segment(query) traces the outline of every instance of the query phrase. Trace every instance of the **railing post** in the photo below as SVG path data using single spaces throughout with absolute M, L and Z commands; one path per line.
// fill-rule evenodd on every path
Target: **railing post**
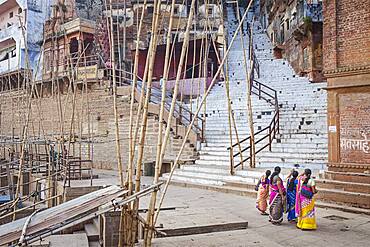
M 231 146 L 229 151 L 231 152 L 229 152 L 230 156 L 230 174 L 233 175 L 234 175 L 234 162 L 233 151 L 233 147 Z
M 249 147 L 250 153 L 250 167 L 253 168 L 252 159 L 253 154 L 252 149 L 252 138 L 248 139 L 250 140 L 250 149 Z
M 71 173 L 71 169 L 70 162 L 68 162 L 67 166 L 68 172 L 67 170 L 68 174 L 68 179 L 67 177 L 68 181 L 68 185 L 70 188 L 71 181 L 71 177 L 70 179 Z
M 182 110 L 182 105 L 179 105 L 179 121 L 181 125 L 182 121 L 182 113 L 183 115 Z
M 271 131 L 271 124 L 268 129 L 269 131 L 269 149 L 270 153 L 272 151 L 272 147 L 271 143 L 272 145 Z
M 280 129 L 279 131 L 280 127 L 280 125 L 279 118 L 280 120 L 279 111 L 278 109 L 277 116 L 277 133 L 280 134 Z
M 203 119 L 201 120 L 202 124 L 201 137 L 203 143 L 205 139 L 204 135 L 205 129 L 205 127 L 204 120 Z
M 259 91 L 259 99 L 261 99 L 261 83 L 257 84 L 260 85 L 258 87 L 260 88 L 258 89 Z

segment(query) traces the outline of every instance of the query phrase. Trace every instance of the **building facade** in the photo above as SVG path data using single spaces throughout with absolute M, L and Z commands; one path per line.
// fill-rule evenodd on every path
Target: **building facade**
M 367 0 L 360 0 L 355 2 L 348 0 L 337 0 L 335 1 L 324 1 L 324 55 L 325 75 L 328 80 L 328 119 L 329 141 L 329 170 L 360 171 L 370 170 L 370 27 L 369 23 L 370 17 L 370 2 Z
M 322 9 L 322 0 L 260 0 L 260 19 L 262 26 L 267 32 L 273 44 L 274 49 L 274 53 L 277 58 L 286 58 L 290 63 L 297 74 L 308 77 L 311 82 L 320 82 L 324 80 L 323 74 L 322 53 L 322 38 L 323 33 L 322 24 L 323 20 Z
M 1 0 L 0 3 L 0 75 L 6 75 L 8 76 L 19 70 L 30 69 L 35 73 L 37 61 L 39 60 L 43 37 L 43 31 L 42 27 L 49 14 L 50 4 L 51 0 Z M 24 35 L 22 32 L 22 27 L 24 31 Z M 29 61 L 29 65 L 27 65 L 27 60 Z

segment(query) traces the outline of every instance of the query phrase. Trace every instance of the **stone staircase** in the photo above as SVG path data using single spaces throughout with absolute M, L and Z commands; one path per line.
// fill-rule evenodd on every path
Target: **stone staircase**
M 230 175 L 230 152 L 226 149 L 230 146 L 226 95 L 224 82 L 220 82 L 213 87 L 207 101 L 206 123 L 205 136 L 206 142 L 202 144 L 199 153 L 199 159 L 194 164 L 181 166 L 174 174 L 172 184 L 213 190 L 247 196 L 257 196 L 254 187 L 260 177 L 267 168 L 272 168 L 277 165 L 283 168 L 281 177 L 285 178 L 295 164 L 299 164 L 300 169 L 309 168 L 313 170 L 313 174 L 316 179 L 319 192 L 317 206 L 335 208 L 346 211 L 370 214 L 370 199 L 369 174 L 359 173 L 350 175 L 346 173 L 326 171 L 327 155 L 327 132 L 326 91 L 321 89 L 327 85 L 323 83 L 310 83 L 307 78 L 297 76 L 289 64 L 283 59 L 273 59 L 271 43 L 257 22 L 254 27 L 254 49 L 260 65 L 261 75 L 256 80 L 276 90 L 279 102 L 280 122 L 280 132 L 272 144 L 271 151 L 267 148 L 257 154 L 256 161 L 257 169 L 248 169 L 249 163 L 244 163 L 244 169 L 237 168 L 234 176 Z M 245 72 L 243 70 L 243 60 L 241 43 L 238 38 L 231 50 L 229 60 L 230 92 L 233 110 L 240 140 L 249 137 L 249 131 L 247 113 Z M 275 111 L 272 105 L 252 94 L 252 98 L 255 132 L 269 125 Z M 229 9 L 229 41 L 236 27 L 233 15 Z M 237 141 L 233 130 L 233 144 Z M 169 175 L 165 174 L 162 179 L 166 179 Z M 236 157 L 236 162 L 240 161 L 240 157 Z M 244 157 L 248 157 L 248 151 Z
M 295 75 L 293 70 L 284 59 L 274 59 L 272 55 L 272 44 L 257 22 L 254 27 L 254 41 L 255 53 L 259 61 L 261 73 L 259 78 L 255 78 L 260 82 L 276 90 L 278 97 L 280 109 L 280 131 L 272 145 L 271 152 L 267 147 L 256 156 L 257 167 L 264 168 L 278 165 L 284 168 L 291 168 L 298 163 L 302 167 L 308 167 L 314 170 L 324 169 L 327 161 L 326 112 L 326 92 L 321 89 L 325 84 L 312 84 L 306 78 Z M 182 166 L 174 175 L 173 179 L 177 181 L 201 184 L 222 186 L 231 182 L 254 183 L 262 172 L 238 169 L 235 176 L 230 176 L 230 152 L 226 149 L 230 146 L 226 95 L 224 82 L 220 82 L 212 88 L 211 92 L 207 99 L 206 123 L 205 136 L 206 142 L 201 145 L 199 158 L 194 165 Z M 238 37 L 232 46 L 228 60 L 230 84 L 230 95 L 240 141 L 249 136 L 249 130 L 247 114 L 247 94 L 246 75 L 243 64 L 242 40 Z M 252 95 L 253 114 L 255 132 L 268 126 L 275 113 L 274 107 L 270 104 L 256 95 Z M 228 32 L 230 41 L 237 26 L 236 19 L 231 8 L 228 8 Z M 248 47 L 247 35 L 244 35 L 245 48 Z M 266 140 L 258 144 L 257 149 L 261 146 L 266 144 Z M 233 143 L 236 143 L 235 132 L 233 130 Z M 234 162 L 239 162 L 241 157 L 237 156 Z M 243 158 L 248 157 L 249 153 L 245 151 Z M 234 148 L 234 153 L 238 152 L 238 148 Z M 249 167 L 248 162 L 243 167 Z M 247 147 L 244 143 L 242 148 Z M 264 132 L 259 135 L 267 134 Z

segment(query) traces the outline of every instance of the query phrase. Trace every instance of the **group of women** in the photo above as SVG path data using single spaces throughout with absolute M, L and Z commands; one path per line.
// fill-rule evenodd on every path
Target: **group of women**
M 315 181 L 310 177 L 312 173 L 310 169 L 305 169 L 304 173 L 299 175 L 298 171 L 293 169 L 287 178 L 286 187 L 284 186 L 284 182 L 280 177 L 281 167 L 275 167 L 273 173 L 268 169 L 261 178 L 256 186 L 256 190 L 258 191 L 256 207 L 262 215 L 269 215 L 269 221 L 273 224 L 279 225 L 283 220 L 284 212 L 287 213 L 287 218 L 289 222 L 296 223 L 297 227 L 303 230 L 314 230 L 317 228 L 315 216 L 314 198 L 313 197 L 317 192 L 315 185 Z M 266 212 L 268 207 L 269 205 L 269 213 Z M 269 198 L 269 203 L 266 202 Z

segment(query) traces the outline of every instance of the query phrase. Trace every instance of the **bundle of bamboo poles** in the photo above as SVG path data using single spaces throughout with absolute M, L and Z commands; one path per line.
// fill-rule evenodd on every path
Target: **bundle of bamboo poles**
M 146 0 L 141 3 L 141 12 L 137 11 L 137 22 L 135 56 L 132 74 L 129 129 L 129 160 L 126 171 L 122 160 L 119 116 L 118 111 L 117 85 L 121 83 L 116 74 L 125 55 L 118 48 L 118 63 L 115 47 L 128 47 L 121 43 L 120 34 L 126 41 L 126 33 L 121 34 L 118 28 L 113 27 L 118 24 L 118 14 L 116 21 L 113 12 L 113 0 L 105 0 L 105 14 L 109 35 L 112 81 L 111 85 L 113 98 L 112 103 L 115 121 L 115 145 L 120 185 L 129 190 L 129 196 L 141 190 L 142 178 L 142 165 L 146 148 L 146 142 L 148 123 L 148 111 L 150 100 L 157 49 L 165 24 L 167 24 L 165 59 L 163 71 L 161 99 L 159 114 L 159 124 L 153 184 L 158 183 L 161 169 L 169 141 L 174 113 L 178 100 L 177 96 L 183 82 L 190 50 L 189 43 L 191 36 L 191 31 L 194 27 L 194 39 L 192 77 L 192 84 L 196 76 L 205 78 L 203 91 L 203 95 L 193 95 L 193 86 L 191 84 L 190 107 L 193 112 L 193 99 L 197 97 L 194 117 L 189 124 L 180 149 L 174 162 L 163 192 L 158 202 L 158 194 L 156 190 L 152 193 L 146 219 L 142 219 L 138 214 L 139 204 L 139 199 L 122 208 L 119 232 L 119 246 L 133 246 L 137 240 L 139 224 L 143 224 L 145 229 L 144 240 L 144 246 L 151 246 L 160 210 L 173 174 L 181 157 L 188 137 L 197 118 L 202 110 L 206 119 L 207 107 L 207 97 L 221 73 L 225 79 L 226 103 L 228 115 L 229 140 L 232 147 L 234 133 L 239 144 L 239 139 L 230 97 L 230 83 L 228 75 L 228 59 L 230 48 L 239 34 L 242 43 L 244 68 L 247 73 L 247 92 L 248 98 L 246 108 L 248 112 L 252 141 L 253 139 L 253 121 L 250 94 L 251 69 L 247 62 L 246 48 L 244 44 L 242 25 L 253 2 L 251 0 L 243 16 L 239 16 L 239 7 L 236 1 L 238 27 L 231 41 L 227 44 L 223 14 L 224 7 L 221 0 L 213 1 L 221 14 L 221 23 L 223 30 L 223 57 L 216 52 L 219 65 L 218 69 L 212 78 L 211 85 L 207 87 L 209 53 L 212 46 L 217 50 L 216 37 L 210 33 L 214 28 L 209 11 L 210 0 L 204 0 L 205 12 L 202 31 L 198 32 L 197 23 L 200 23 L 196 14 L 196 0 L 192 0 L 186 17 L 176 17 L 175 13 L 178 3 L 174 0 L 167 0 L 166 6 L 170 6 L 167 18 L 163 13 L 163 0 L 153 0 L 153 14 L 148 51 L 143 78 L 139 78 L 138 74 L 139 60 L 139 45 L 143 35 L 144 21 L 148 4 Z M 91 138 L 90 127 L 90 120 L 89 97 L 86 73 L 80 98 L 77 93 L 76 79 L 74 73 L 68 73 L 69 84 L 66 98 L 63 106 L 58 75 L 58 60 L 52 74 L 52 96 L 55 101 L 57 117 L 52 116 L 53 130 L 55 126 L 59 130 L 51 139 L 58 139 L 58 148 L 62 153 L 66 142 L 68 146 L 68 153 L 74 150 L 74 145 L 71 141 L 77 130 L 82 137 L 82 123 L 87 120 L 89 129 L 89 138 Z M 31 98 L 38 98 L 37 110 L 39 115 L 40 136 L 45 140 L 50 140 L 46 135 L 41 108 L 41 96 L 35 85 L 35 78 L 31 78 L 30 89 L 26 103 L 27 105 L 22 138 L 19 172 L 19 179 L 23 170 L 25 148 L 28 144 L 30 117 L 32 113 Z M 182 18 L 187 22 L 182 34 L 183 42 L 172 95 L 168 118 L 165 119 L 166 88 L 169 78 L 169 74 L 176 42 L 171 42 L 173 30 L 177 36 L 180 31 L 180 22 L 176 18 Z M 53 175 L 50 168 L 47 177 L 49 191 L 47 202 L 57 196 L 51 189 L 53 185 Z M 139 79 L 142 85 L 137 111 L 135 111 L 135 96 Z M 79 99 L 87 105 L 87 109 L 78 111 L 76 104 Z M 54 34 L 52 48 L 57 58 L 57 38 Z M 196 40 L 197 33 L 201 34 L 201 46 L 199 54 Z M 52 161 L 49 145 L 45 144 L 45 150 L 49 155 L 49 165 Z M 71 57 L 67 61 L 71 72 L 75 70 Z M 86 63 L 85 46 L 79 58 Z M 22 181 L 17 182 L 16 196 L 21 191 Z M 67 113 L 67 105 L 71 98 L 71 111 Z M 199 67 L 199 74 L 195 75 L 195 66 Z M 82 149 L 80 139 L 79 153 L 81 157 Z M 195 65 L 197 54 L 199 58 L 199 64 Z M 180 102 L 182 105 L 184 100 L 181 92 Z M 17 209 L 14 205 L 14 217 Z M 190 4 L 183 0 L 183 4 Z M 66 122 L 68 126 L 67 131 L 65 127 Z M 126 16 L 126 3 L 124 12 Z M 241 147 L 237 145 L 240 152 Z

